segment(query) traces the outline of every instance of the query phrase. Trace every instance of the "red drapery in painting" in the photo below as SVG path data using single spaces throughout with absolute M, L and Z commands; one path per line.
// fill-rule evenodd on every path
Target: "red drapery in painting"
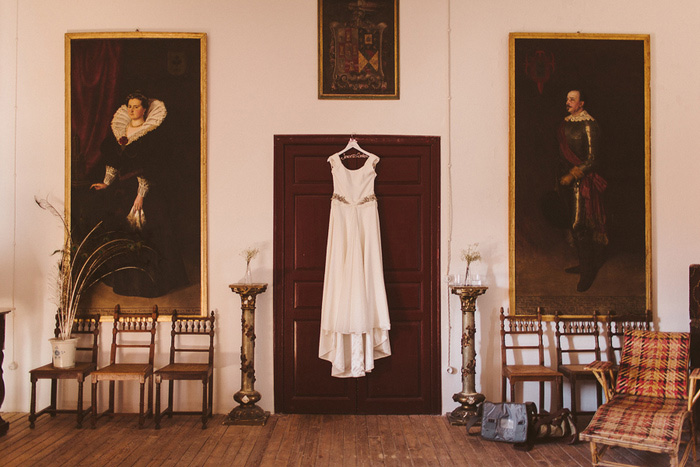
M 74 40 L 71 44 L 71 120 L 72 176 L 73 182 L 85 180 L 98 163 L 100 158 L 100 145 L 110 130 L 110 122 L 120 103 L 118 88 L 121 66 L 122 47 L 118 40 L 92 40 Z

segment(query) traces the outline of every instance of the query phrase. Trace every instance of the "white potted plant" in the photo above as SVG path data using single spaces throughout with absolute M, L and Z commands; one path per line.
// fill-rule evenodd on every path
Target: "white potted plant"
M 143 270 L 142 268 L 122 262 L 127 255 L 132 255 L 140 249 L 151 249 L 130 239 L 117 237 L 111 232 L 101 232 L 101 221 L 79 242 L 74 242 L 72 233 L 63 215 L 46 199 L 35 198 L 36 203 L 43 209 L 48 211 L 61 220 L 65 233 L 64 247 L 52 253 L 60 255 L 56 273 L 55 286 L 59 337 L 51 339 L 54 366 L 61 368 L 69 368 L 75 365 L 75 352 L 77 339 L 70 336 L 82 294 L 102 279 L 118 271 L 129 269 Z

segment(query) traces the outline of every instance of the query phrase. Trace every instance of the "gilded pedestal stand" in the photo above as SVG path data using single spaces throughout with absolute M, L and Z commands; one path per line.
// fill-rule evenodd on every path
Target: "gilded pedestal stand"
M 485 395 L 476 392 L 475 385 L 476 363 L 476 355 L 474 337 L 476 332 L 475 323 L 476 299 L 487 291 L 487 287 L 475 286 L 452 286 L 451 292 L 460 297 L 462 314 L 462 336 L 461 340 L 462 356 L 462 366 L 461 370 L 462 382 L 462 391 L 453 395 L 453 400 L 462 404 L 446 416 L 452 425 L 465 425 L 468 418 L 477 414 L 477 406 L 485 400 Z
M 256 299 L 257 295 L 266 291 L 268 284 L 230 284 L 230 289 L 241 296 L 242 320 L 241 373 L 241 390 L 234 394 L 233 399 L 240 404 L 232 410 L 224 420 L 223 425 L 264 425 L 270 414 L 256 405 L 261 398 L 260 393 L 254 390 L 255 375 L 254 360 L 255 335 L 254 330 Z

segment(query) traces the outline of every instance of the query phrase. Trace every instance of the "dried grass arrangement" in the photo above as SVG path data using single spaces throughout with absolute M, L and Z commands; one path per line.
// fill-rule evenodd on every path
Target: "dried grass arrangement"
M 60 255 L 57 271 L 55 287 L 56 291 L 55 302 L 58 308 L 57 312 L 59 329 L 59 339 L 65 340 L 70 339 L 74 321 L 82 295 L 96 283 L 116 272 L 129 269 L 136 269 L 146 272 L 143 268 L 129 262 L 139 250 L 152 249 L 140 242 L 118 236 L 115 232 L 104 232 L 101 222 L 94 226 L 82 240 L 76 243 L 64 216 L 46 199 L 35 198 L 37 205 L 61 220 L 65 233 L 64 247 L 52 253 Z

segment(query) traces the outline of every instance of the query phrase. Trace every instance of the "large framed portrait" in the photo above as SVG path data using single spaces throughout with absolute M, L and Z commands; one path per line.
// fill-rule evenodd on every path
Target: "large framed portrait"
M 318 0 L 318 33 L 319 99 L 399 99 L 399 69 L 398 0 L 375 0 L 371 2 L 354 0 Z
M 134 239 L 133 267 L 126 268 L 99 280 L 80 301 L 80 312 L 111 314 L 117 303 L 125 313 L 147 311 L 157 304 L 162 314 L 203 315 L 207 310 L 206 178 L 206 33 L 187 33 L 110 32 L 106 33 L 69 33 L 65 35 L 66 82 L 66 214 L 75 240 L 81 240 L 96 224 L 110 234 Z
M 544 314 L 585 315 L 594 313 L 637 314 L 651 308 L 650 99 L 650 54 L 648 35 L 511 33 L 509 39 L 510 104 L 510 187 L 509 193 L 510 289 L 511 306 L 517 314 L 534 313 L 539 306 Z

